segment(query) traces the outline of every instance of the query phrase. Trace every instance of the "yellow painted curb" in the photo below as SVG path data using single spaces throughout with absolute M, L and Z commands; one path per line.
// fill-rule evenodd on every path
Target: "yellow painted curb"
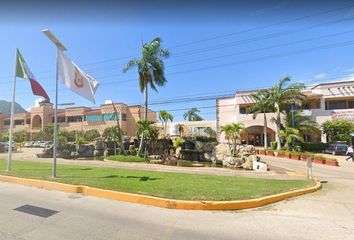
M 173 209 L 196 210 L 235 210 L 253 208 L 259 207 L 293 197 L 317 191 L 322 187 L 321 183 L 317 181 L 315 186 L 303 189 L 296 190 L 255 199 L 230 201 L 191 201 L 168 199 L 144 195 L 120 192 L 95 188 L 53 182 L 34 179 L 30 179 L 7 176 L 0 175 L 0 181 L 4 182 L 13 183 L 47 189 L 50 190 L 55 190 L 73 193 L 80 193 L 84 195 L 100 197 L 108 199 L 123 201 Z

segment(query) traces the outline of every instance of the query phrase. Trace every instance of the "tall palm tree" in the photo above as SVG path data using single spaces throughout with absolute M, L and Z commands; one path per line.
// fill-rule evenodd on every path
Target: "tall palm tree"
M 261 90 L 254 94 L 251 94 L 251 98 L 255 101 L 255 104 L 251 106 L 251 107 L 247 109 L 247 113 L 252 113 L 253 115 L 253 119 L 255 119 L 256 118 L 258 114 L 262 113 L 263 114 L 264 122 L 264 128 L 263 132 L 264 136 L 264 148 L 266 149 L 268 148 L 267 127 L 267 118 L 266 114 L 267 112 L 271 112 L 272 108 L 271 103 L 271 96 L 269 91 L 265 90 Z
M 306 97 L 301 91 L 304 89 L 304 84 L 299 83 L 291 84 L 287 86 L 285 85 L 290 81 L 290 77 L 285 77 L 280 80 L 278 84 L 274 85 L 269 91 L 271 97 L 270 102 L 276 113 L 276 118 L 272 120 L 275 121 L 277 128 L 277 150 L 281 150 L 281 140 L 280 136 L 281 126 L 281 114 L 292 105 L 297 105 L 299 106 L 305 101 Z
M 235 154 L 236 148 L 237 140 L 240 139 L 240 134 L 245 128 L 243 124 L 241 123 L 233 123 L 231 124 L 225 125 L 221 127 L 221 132 L 224 132 L 226 138 L 229 142 L 231 139 L 233 147 L 232 152 L 234 154 Z
M 170 54 L 168 50 L 161 48 L 161 38 L 157 37 L 149 43 L 144 43 L 142 47 L 141 54 L 141 59 L 136 59 L 130 60 L 123 69 L 123 72 L 126 72 L 134 67 L 137 67 L 139 76 L 139 84 L 141 92 L 144 92 L 145 109 L 144 116 L 144 120 L 147 120 L 148 110 L 148 87 L 150 86 L 153 90 L 157 92 L 157 86 L 161 87 L 165 85 L 167 81 L 165 77 L 165 71 L 164 63 L 161 58 L 168 58 Z M 141 150 L 142 144 L 144 136 L 142 134 L 139 149 L 139 153 Z
M 298 110 L 294 110 L 293 112 L 291 111 L 286 111 L 285 122 L 285 127 L 292 127 L 296 129 L 298 129 L 300 134 L 305 137 L 309 135 L 316 136 L 320 136 L 321 134 L 320 126 L 314 121 L 311 118 L 311 116 L 307 116 L 302 113 L 302 111 Z
M 183 117 L 185 120 L 192 121 L 202 121 L 204 120 L 198 113 L 201 111 L 196 108 L 191 108 L 191 109 L 184 113 Z
M 303 139 L 298 129 L 293 128 L 289 127 L 286 127 L 286 128 L 280 131 L 280 138 L 284 139 L 285 140 L 285 144 L 284 146 L 288 151 L 289 149 L 289 147 L 293 140 L 297 140 L 298 141 L 303 142 Z
M 170 121 L 172 122 L 173 120 L 173 116 L 171 114 L 164 110 L 161 110 L 159 113 L 159 119 L 163 124 L 164 133 L 166 136 L 167 126 L 167 122 Z

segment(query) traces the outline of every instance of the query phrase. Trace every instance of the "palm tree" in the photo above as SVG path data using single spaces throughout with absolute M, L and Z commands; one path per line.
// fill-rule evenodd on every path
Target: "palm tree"
M 138 121 L 137 122 L 137 135 L 139 136 L 143 136 L 145 137 L 144 141 L 145 139 L 152 140 L 157 139 L 158 137 L 158 131 L 153 127 L 154 122 L 147 120 L 140 120 Z M 147 145 L 145 140 L 144 155 L 145 159 L 147 159 Z M 140 153 L 139 151 L 138 154 Z
M 298 110 L 292 111 L 294 112 L 288 111 L 286 112 L 285 121 L 285 127 L 292 127 L 299 130 L 299 133 L 303 136 L 313 135 L 314 136 L 320 136 L 321 132 L 320 127 L 315 121 L 311 120 L 311 116 L 309 116 L 303 115 L 302 111 Z M 294 119 L 294 125 L 293 123 L 292 119 L 293 121 Z
M 196 108 L 191 108 L 191 109 L 186 112 L 185 112 L 183 116 L 185 120 L 192 121 L 203 121 L 203 118 L 197 114 L 201 111 Z
M 141 54 L 142 55 L 140 59 L 134 59 L 129 61 L 123 69 L 123 72 L 127 72 L 130 68 L 136 67 L 138 68 L 139 80 L 139 84 L 141 92 L 144 92 L 145 109 L 144 116 L 144 120 L 147 120 L 148 106 L 148 89 L 149 85 L 153 90 L 157 92 L 157 86 L 161 87 L 165 85 L 167 81 L 165 77 L 165 71 L 164 63 L 161 58 L 168 58 L 170 54 L 168 50 L 161 48 L 161 38 L 157 37 L 149 43 L 144 43 L 142 47 Z M 139 153 L 140 153 L 144 137 L 142 134 L 139 149 Z
M 221 132 L 224 132 L 225 134 L 226 139 L 229 141 L 231 140 L 232 141 L 233 149 L 232 153 L 235 154 L 236 150 L 236 148 L 237 140 L 240 139 L 240 134 L 245 128 L 243 124 L 241 123 L 233 123 L 231 124 L 225 125 L 221 127 Z
M 293 140 L 297 140 L 298 141 L 303 142 L 303 139 L 298 129 L 293 128 L 289 127 L 286 127 L 286 128 L 280 131 L 280 138 L 284 139 L 285 140 L 285 144 L 284 146 L 288 151 L 289 149 L 289 147 Z
M 304 100 L 305 102 L 306 96 L 301 92 L 304 88 L 304 84 L 296 83 L 290 85 L 286 87 L 286 83 L 290 81 L 290 77 L 285 77 L 279 81 L 279 83 L 272 87 L 269 91 L 271 97 L 270 100 L 271 105 L 274 109 L 276 114 L 276 118 L 272 120 L 275 121 L 277 128 L 277 150 L 281 150 L 281 141 L 280 137 L 281 125 L 281 114 L 292 105 L 301 105 Z
M 253 113 L 253 119 L 255 119 L 256 118 L 258 114 L 262 113 L 264 118 L 264 128 L 263 132 L 264 136 L 264 148 L 266 149 L 268 148 L 267 129 L 267 118 L 266 114 L 267 112 L 271 112 L 271 108 L 272 108 L 270 100 L 271 100 L 271 96 L 269 91 L 265 90 L 261 90 L 254 94 L 251 94 L 251 98 L 255 101 L 255 104 L 251 106 L 251 107 L 247 109 L 247 113 Z
M 159 118 L 160 120 L 163 124 L 164 133 L 166 136 L 167 126 L 167 122 L 170 121 L 172 122 L 173 120 L 173 116 L 169 113 L 167 111 L 161 110 L 159 113 Z

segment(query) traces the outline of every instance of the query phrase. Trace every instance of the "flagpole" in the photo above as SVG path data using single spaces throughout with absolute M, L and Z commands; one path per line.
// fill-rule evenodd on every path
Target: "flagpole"
M 53 160 L 52 173 L 52 177 L 55 178 L 56 176 L 56 157 L 58 141 L 58 128 L 57 119 L 58 99 L 58 61 L 59 51 L 65 51 L 67 50 L 63 45 L 48 29 L 45 29 L 41 31 L 56 45 L 57 52 L 56 59 L 56 69 L 55 90 L 55 98 L 54 119 L 54 129 L 53 150 Z
M 53 160 L 52 173 L 52 177 L 55 178 L 56 176 L 56 160 L 58 140 L 58 130 L 57 117 L 58 99 L 58 53 L 59 49 L 57 47 L 56 64 L 56 72 L 55 91 L 55 99 L 54 118 L 54 131 L 53 150 Z
M 15 63 L 14 73 L 13 84 L 13 91 L 11 107 L 10 125 L 9 134 L 9 143 L 8 154 L 7 171 L 11 171 L 12 167 L 12 146 L 13 134 L 14 116 L 15 99 L 16 87 L 16 78 L 17 60 L 17 50 L 16 48 Z

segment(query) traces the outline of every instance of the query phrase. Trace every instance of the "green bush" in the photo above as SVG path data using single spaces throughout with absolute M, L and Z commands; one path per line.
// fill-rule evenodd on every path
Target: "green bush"
M 217 141 L 216 137 L 200 136 L 195 136 L 195 138 L 197 141 L 206 142 L 217 142 Z
M 185 141 L 184 139 L 180 138 L 176 138 L 173 142 L 174 149 L 175 148 L 182 147 Z
M 323 143 L 309 142 L 303 142 L 305 143 L 301 143 L 301 147 L 303 151 L 314 152 L 323 152 L 323 151 L 328 145 L 327 143 Z
M 275 150 L 277 147 L 277 142 L 275 141 L 271 141 L 271 149 Z
M 140 157 L 127 155 L 128 156 L 124 155 L 113 155 L 115 156 L 110 156 L 105 159 L 109 160 L 123 162 L 146 162 L 144 158 Z

